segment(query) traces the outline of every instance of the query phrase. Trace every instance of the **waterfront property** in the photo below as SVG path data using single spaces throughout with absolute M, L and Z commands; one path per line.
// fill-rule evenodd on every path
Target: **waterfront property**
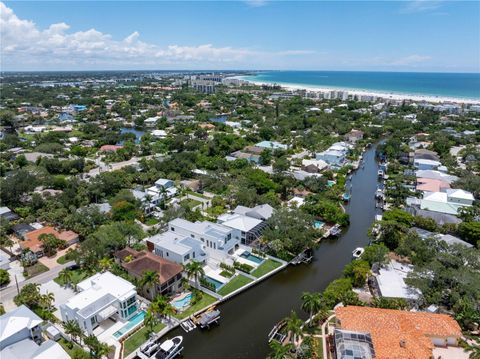
M 435 352 L 439 349 L 445 351 L 444 357 L 448 357 L 448 349 L 457 349 L 462 333 L 458 323 L 450 316 L 443 314 L 435 314 L 424 312 L 412 312 L 397 310 L 352 306 L 340 307 L 335 310 L 337 326 L 341 333 L 335 332 L 337 358 L 349 358 L 360 357 L 368 359 L 374 358 L 425 359 L 440 356 Z M 456 358 L 468 358 L 468 353 L 464 355 Z M 359 355 L 353 356 L 351 352 L 355 352 Z
M 177 263 L 167 260 L 147 251 L 137 251 L 131 248 L 126 248 L 115 253 L 115 256 L 123 268 L 131 275 L 141 281 L 144 272 L 151 271 L 158 273 L 158 283 L 153 286 L 145 286 L 142 290 L 142 294 L 148 299 L 152 300 L 158 295 L 170 295 L 176 293 L 182 289 L 182 279 L 183 267 Z
M 74 320 L 78 322 L 82 330 L 88 334 L 92 334 L 94 329 L 100 325 L 103 321 L 113 317 L 117 320 L 125 321 L 130 319 L 138 310 L 135 286 L 121 277 L 116 276 L 107 271 L 107 272 L 96 274 L 88 278 L 77 284 L 77 288 L 81 292 L 71 298 L 64 304 L 60 306 L 61 317 L 63 321 Z
M 321 160 L 325 162 L 332 167 L 337 168 L 343 166 L 346 162 L 346 156 L 350 149 L 351 145 L 347 143 L 343 142 L 337 142 L 324 151 L 316 154 L 316 160 Z
M 387 298 L 400 298 L 412 301 L 417 301 L 421 293 L 418 289 L 409 286 L 404 282 L 409 273 L 413 270 L 413 266 L 392 260 L 392 261 L 387 264 L 374 268 L 373 272 L 374 274 L 372 284 L 374 291 L 377 290 L 379 296 Z

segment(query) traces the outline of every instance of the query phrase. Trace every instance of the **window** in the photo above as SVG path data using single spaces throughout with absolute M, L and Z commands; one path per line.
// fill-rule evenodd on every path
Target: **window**
M 188 254 L 184 256 L 184 261 L 188 261 L 186 260 L 190 259 L 190 254 Z
M 192 236 L 190 237 L 195 238 L 195 235 L 193 234 L 190 235 Z
M 204 238 L 200 238 L 202 242 L 205 242 Z
M 195 252 L 194 253 L 193 251 L 192 256 L 194 260 L 196 256 L 195 257 Z
M 170 231 L 175 231 L 175 228 L 173 227 L 169 228 L 172 230 Z
M 213 243 L 213 248 L 216 249 L 216 243 Z

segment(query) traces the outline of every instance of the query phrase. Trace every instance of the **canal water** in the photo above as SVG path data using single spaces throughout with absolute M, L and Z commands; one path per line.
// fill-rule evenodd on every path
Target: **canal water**
M 292 309 L 305 318 L 301 310 L 301 294 L 306 291 L 322 291 L 333 280 L 341 276 L 343 268 L 352 259 L 352 251 L 357 247 L 364 247 L 369 243 L 367 232 L 375 217 L 375 205 L 374 196 L 377 184 L 377 164 L 375 160 L 375 150 L 374 146 L 364 153 L 364 168 L 360 167 L 353 175 L 350 182 L 352 189 L 352 197 L 347 209 L 350 216 L 350 226 L 338 240 L 324 240 L 315 252 L 314 261 L 309 265 L 290 266 L 272 277 L 228 301 L 220 306 L 221 316 L 220 324 L 207 331 L 195 330 L 187 334 L 178 328 L 167 336 L 184 335 L 184 359 L 238 359 L 243 358 L 264 359 L 268 353 L 267 335 L 275 324 L 290 313 Z

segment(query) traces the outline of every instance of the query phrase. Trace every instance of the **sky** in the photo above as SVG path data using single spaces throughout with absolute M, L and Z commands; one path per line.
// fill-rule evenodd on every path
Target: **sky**
M 321 70 L 447 72 L 480 72 L 480 1 L 430 1 L 426 0 L 404 1 L 279 1 L 250 0 L 246 1 L 179 1 L 175 2 L 137 1 L 0 1 L 0 68 L 5 71 L 70 70 L 168 70 L 172 69 Z

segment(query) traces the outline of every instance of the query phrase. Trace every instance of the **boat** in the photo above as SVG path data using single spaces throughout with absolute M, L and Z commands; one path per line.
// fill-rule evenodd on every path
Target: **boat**
M 180 325 L 185 332 L 189 332 L 195 329 L 196 327 L 194 323 L 193 323 L 191 319 L 188 319 L 180 323 Z
M 215 323 L 219 323 L 218 322 L 220 318 L 220 311 L 214 307 L 213 307 L 201 314 L 193 318 L 193 322 L 202 329 L 207 328 L 209 328 L 211 324 Z
M 144 355 L 140 356 L 143 358 L 148 358 L 152 357 L 159 348 L 160 344 L 157 339 L 152 339 L 148 341 L 144 344 L 144 345 L 140 347 L 140 353 Z
M 359 247 L 355 249 L 352 253 L 353 258 L 356 259 L 360 258 L 363 253 L 364 253 L 365 249 L 363 247 Z
M 348 202 L 350 200 L 351 196 L 349 193 L 344 193 L 342 197 L 343 201 Z
M 329 230 L 329 234 L 330 236 L 334 236 L 335 237 L 340 235 L 341 233 L 340 225 L 337 224 L 335 225 Z
M 174 358 L 178 355 L 180 354 L 183 349 L 181 345 L 183 341 L 183 337 L 181 336 L 177 336 L 175 337 L 167 340 L 163 342 L 160 346 L 158 351 L 155 355 L 154 359 L 170 359 Z
M 384 171 L 382 170 L 378 170 L 378 172 L 377 173 L 379 178 L 382 178 L 384 175 Z

